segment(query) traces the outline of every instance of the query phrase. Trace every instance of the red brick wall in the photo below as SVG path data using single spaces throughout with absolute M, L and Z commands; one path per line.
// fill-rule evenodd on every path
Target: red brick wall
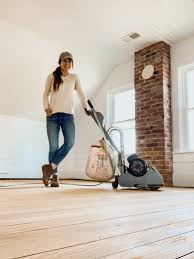
M 170 46 L 163 42 L 159 42 L 149 46 L 135 53 L 135 85 L 136 107 L 136 143 L 137 153 L 151 164 L 155 166 L 160 172 L 163 175 L 166 186 L 172 186 L 172 141 L 171 116 L 171 95 L 170 72 Z M 144 80 L 141 75 L 143 68 L 147 65 L 154 65 L 154 74 L 150 79 Z

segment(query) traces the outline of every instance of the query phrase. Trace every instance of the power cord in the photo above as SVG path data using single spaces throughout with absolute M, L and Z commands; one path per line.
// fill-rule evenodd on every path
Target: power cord
M 61 181 L 60 185 L 67 185 L 80 186 L 93 187 L 98 186 L 104 183 L 105 182 L 100 182 L 96 184 L 82 184 L 66 183 L 62 183 Z M 16 184 L 0 185 L 0 188 L 15 187 L 25 185 L 39 184 L 43 184 L 41 183 L 31 183 L 27 182 L 27 183 Z

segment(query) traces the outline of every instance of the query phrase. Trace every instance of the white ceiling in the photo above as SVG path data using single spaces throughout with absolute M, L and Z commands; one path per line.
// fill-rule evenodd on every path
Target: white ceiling
M 186 39 L 194 34 L 194 0 L 99 0 L 11 0 L 0 0 L 0 20 L 9 23 L 17 25 L 25 29 L 35 33 L 53 42 L 57 42 L 64 46 L 64 50 L 71 50 L 77 61 L 78 71 L 81 72 L 84 79 L 88 84 L 86 90 L 90 95 L 100 85 L 116 64 L 128 62 L 129 58 L 133 55 L 134 51 L 152 43 L 162 40 L 170 44 Z M 128 43 L 123 42 L 120 38 L 131 32 L 138 32 L 141 37 Z
M 171 43 L 181 40 L 190 36 L 194 33 L 194 0 L 118 0 L 40 0 L 17 0 L 13 1 L 5 0 L 0 0 L 0 10 L 1 18 L 16 24 L 26 27 L 51 39 L 55 39 L 58 41 L 64 41 L 68 46 L 68 43 L 73 43 L 73 47 L 87 49 L 90 53 L 94 53 L 101 48 L 106 51 L 104 54 L 114 50 L 115 56 L 120 50 L 123 55 L 122 49 L 123 44 L 120 40 L 121 37 L 131 32 L 139 32 L 142 36 L 141 42 L 149 42 L 156 41 L 161 39 Z M 114 48 L 118 48 L 116 52 Z

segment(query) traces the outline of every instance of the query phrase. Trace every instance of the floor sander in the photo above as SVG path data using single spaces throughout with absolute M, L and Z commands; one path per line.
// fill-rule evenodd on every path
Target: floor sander
M 122 130 L 120 128 L 113 126 L 106 130 L 104 123 L 104 117 L 102 113 L 96 111 L 90 100 L 88 100 L 88 104 L 90 108 L 90 115 L 93 119 L 101 131 L 103 136 L 104 140 L 109 147 L 113 154 L 111 156 L 112 161 L 115 166 L 114 171 L 112 186 L 115 190 L 119 185 L 122 187 L 134 187 L 138 189 L 143 189 L 158 190 L 162 186 L 164 186 L 163 178 L 159 172 L 154 166 L 150 166 L 147 162 L 136 154 L 131 155 L 127 158 L 128 166 L 125 161 L 124 146 L 124 139 Z M 118 132 L 120 136 L 120 147 L 117 147 L 114 142 L 110 135 L 114 131 Z

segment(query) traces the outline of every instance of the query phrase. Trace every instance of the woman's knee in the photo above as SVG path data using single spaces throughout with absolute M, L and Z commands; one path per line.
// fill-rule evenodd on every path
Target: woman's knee
M 73 147 L 75 142 L 74 138 L 70 138 L 68 141 L 67 145 L 70 150 L 72 147 Z
M 49 152 L 56 152 L 58 149 L 59 148 L 58 145 L 49 145 Z

